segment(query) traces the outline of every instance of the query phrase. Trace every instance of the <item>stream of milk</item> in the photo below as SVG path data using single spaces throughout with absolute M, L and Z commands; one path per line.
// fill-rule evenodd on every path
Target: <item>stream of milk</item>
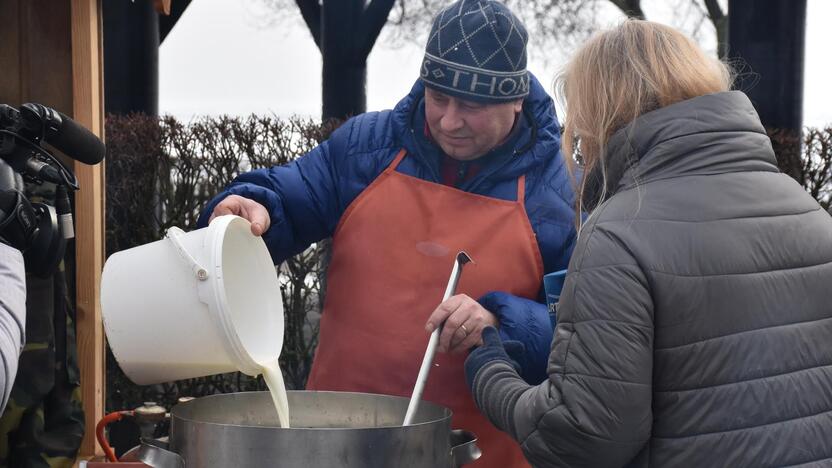
M 262 370 L 264 379 L 270 391 L 273 402 L 277 412 L 279 422 L 281 427 L 286 428 L 290 428 L 290 419 L 287 394 L 284 381 L 278 360 L 269 364 L 263 365 Z

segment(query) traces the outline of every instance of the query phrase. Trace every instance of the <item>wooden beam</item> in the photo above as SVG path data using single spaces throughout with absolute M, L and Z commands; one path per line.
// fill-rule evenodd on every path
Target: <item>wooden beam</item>
M 21 4 L 17 1 L 0 1 L 0 18 L 3 18 L 4 25 L 0 31 L 0 63 L 4 72 L 0 74 L 0 103 L 19 106 L 22 94 L 23 70 L 21 63 L 22 47 L 20 30 Z
M 76 162 L 74 168 L 80 187 L 76 195 L 76 281 L 77 337 L 82 399 L 86 418 L 84 437 L 78 457 L 88 457 L 102 453 L 95 443 L 95 424 L 103 417 L 105 397 L 105 353 L 100 301 L 100 282 L 104 259 L 104 199 L 105 191 L 103 162 L 92 167 Z M 101 0 L 71 0 L 71 30 L 73 85 L 73 118 L 103 139 L 104 128 L 102 64 Z

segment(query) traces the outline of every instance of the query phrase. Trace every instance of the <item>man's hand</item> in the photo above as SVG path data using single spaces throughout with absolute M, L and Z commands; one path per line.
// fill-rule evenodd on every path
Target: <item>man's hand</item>
M 450 298 L 438 306 L 430 316 L 426 325 L 426 331 L 431 332 L 444 322 L 439 341 L 438 350 L 442 352 L 460 353 L 466 351 L 472 347 L 482 344 L 482 330 L 487 326 L 497 327 L 498 319 L 476 301 L 463 293 Z
M 226 215 L 230 214 L 239 216 L 247 220 L 251 223 L 251 231 L 253 235 L 260 236 L 267 231 L 270 225 L 270 219 L 268 211 L 263 205 L 253 200 L 236 195 L 230 195 L 217 204 L 209 218 L 209 222 L 217 216 Z

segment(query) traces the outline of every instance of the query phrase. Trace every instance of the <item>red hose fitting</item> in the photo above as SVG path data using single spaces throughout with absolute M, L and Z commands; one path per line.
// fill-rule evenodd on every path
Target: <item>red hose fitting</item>
M 111 448 L 104 432 L 107 425 L 120 420 L 124 418 L 133 416 L 134 411 L 116 411 L 118 412 L 113 412 L 106 415 L 97 423 L 95 431 L 97 440 L 103 450 L 108 461 L 112 462 L 116 462 L 118 461 L 112 448 Z

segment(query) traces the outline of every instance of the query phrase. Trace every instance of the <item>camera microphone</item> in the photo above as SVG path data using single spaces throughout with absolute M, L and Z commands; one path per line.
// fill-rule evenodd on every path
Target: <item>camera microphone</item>
M 34 103 L 25 103 L 20 108 L 20 115 L 27 131 L 34 133 L 40 130 L 41 138 L 73 159 L 89 165 L 97 164 L 103 160 L 106 152 L 104 143 L 91 132 L 64 114 L 43 105 Z
M 0 241 L 15 246 L 23 252 L 28 272 L 43 277 L 53 274 L 63 258 L 67 241 L 75 236 L 74 230 L 70 192 L 79 188 L 77 179 L 70 168 L 54 156 L 42 143 L 47 143 L 70 158 L 88 165 L 100 163 L 105 155 L 105 147 L 102 141 L 91 132 L 65 115 L 52 108 L 37 103 L 25 103 L 18 109 L 0 103 Z M 30 203 L 20 190 L 24 181 L 38 185 L 48 182 L 55 184 L 54 207 L 46 203 Z
M 91 132 L 68 117 L 59 112 L 62 120 L 62 124 L 59 132 L 55 137 L 47 141 L 52 145 L 71 157 L 87 165 L 92 165 L 100 163 L 104 158 L 106 151 L 104 143 L 96 136 Z

